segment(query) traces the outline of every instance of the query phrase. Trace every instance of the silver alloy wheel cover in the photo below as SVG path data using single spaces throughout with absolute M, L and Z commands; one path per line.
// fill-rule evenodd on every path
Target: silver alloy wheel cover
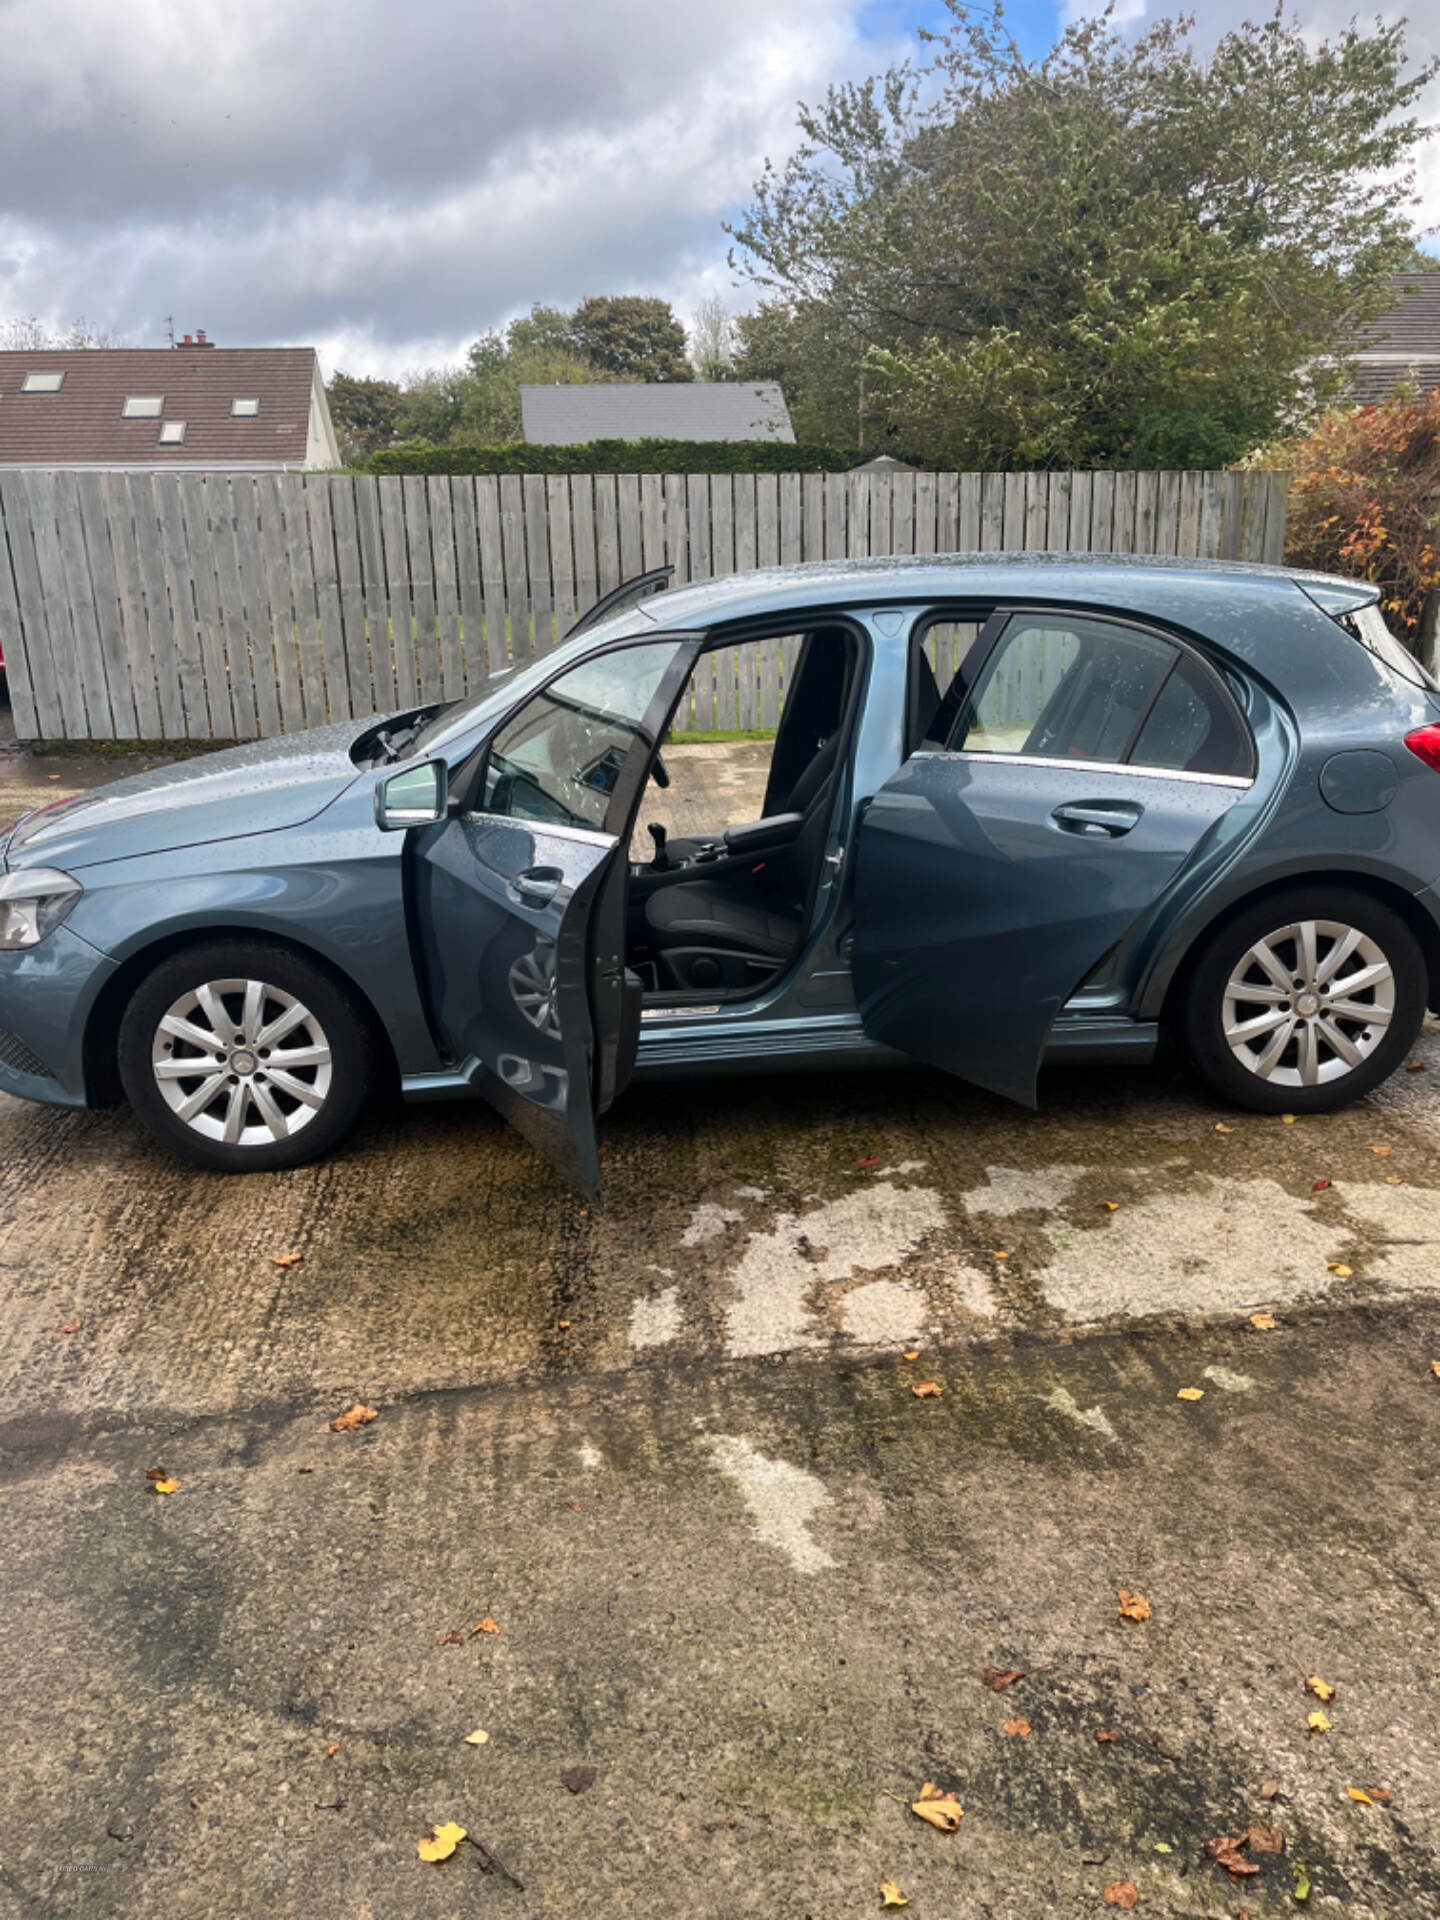
M 329 1041 L 317 1017 L 297 997 L 267 982 L 236 978 L 204 983 L 182 994 L 159 1020 L 152 1042 L 152 1072 L 162 1099 L 181 1122 L 206 1139 L 242 1148 L 272 1145 L 296 1136 L 325 1107 L 333 1076 Z
M 545 1037 L 559 1040 L 562 1036 L 556 1000 L 557 992 L 554 943 L 543 939 L 537 941 L 535 947 L 515 960 L 508 971 L 512 1000 L 524 1018 Z
M 1393 970 L 1379 944 L 1369 935 L 1341 921 L 1303 920 L 1279 928 L 1254 943 L 1233 967 L 1225 987 L 1221 1016 L 1225 1040 L 1237 1061 L 1248 1071 L 1274 1085 L 1299 1088 L 1325 1084 L 1342 1078 L 1363 1064 L 1381 1044 L 1394 1016 L 1396 987 Z

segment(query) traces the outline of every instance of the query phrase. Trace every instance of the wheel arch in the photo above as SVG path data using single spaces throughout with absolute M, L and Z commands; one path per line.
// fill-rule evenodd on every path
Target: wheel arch
M 241 924 L 226 923 L 180 930 L 157 938 L 127 956 L 105 982 L 89 1012 L 84 1033 L 82 1060 L 87 1100 L 91 1107 L 113 1107 L 124 1103 L 118 1063 L 118 1035 L 124 1011 L 140 982 L 157 964 L 184 950 L 232 940 L 288 952 L 315 966 L 353 998 L 371 1032 L 383 1071 L 398 1081 L 398 1066 L 391 1038 L 371 998 L 357 981 L 331 958 L 306 941 Z
M 1281 912 L 1285 896 L 1329 885 L 1367 894 L 1396 913 L 1415 936 L 1426 965 L 1428 980 L 1427 1004 L 1432 1011 L 1440 1011 L 1440 928 L 1411 892 L 1397 884 L 1368 872 L 1334 868 L 1301 872 L 1282 883 L 1261 882 L 1227 902 L 1219 911 L 1189 932 L 1182 945 L 1168 955 L 1169 969 L 1159 995 L 1146 997 L 1164 1028 L 1173 1029 L 1177 1011 L 1204 950 L 1214 935 L 1263 900 L 1274 901 Z

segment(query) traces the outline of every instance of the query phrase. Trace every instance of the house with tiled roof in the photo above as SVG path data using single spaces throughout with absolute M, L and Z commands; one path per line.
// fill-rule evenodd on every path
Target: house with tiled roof
M 165 347 L 0 350 L 0 466 L 55 469 L 283 471 L 334 468 L 342 464 L 314 348 L 218 348 L 202 333 Z
M 1345 346 L 1352 367 L 1351 397 L 1360 404 L 1375 404 L 1405 382 L 1423 393 L 1440 386 L 1440 270 L 1401 273 L 1392 278 L 1397 300 L 1391 310 L 1362 326 Z

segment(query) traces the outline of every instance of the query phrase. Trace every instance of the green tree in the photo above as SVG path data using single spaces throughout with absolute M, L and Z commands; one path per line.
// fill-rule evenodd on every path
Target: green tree
M 735 322 L 723 297 L 717 294 L 703 297 L 697 304 L 690 329 L 688 352 L 695 379 L 707 382 L 722 382 L 733 378 L 737 346 L 737 336 Z
M 570 320 L 573 348 L 596 370 L 595 377 L 603 379 L 606 375 L 652 382 L 690 381 L 694 376 L 686 354 L 685 330 L 666 300 L 639 296 L 593 296 L 582 301 Z
M 338 370 L 327 385 L 327 398 L 342 456 L 347 464 L 357 464 L 379 449 L 394 444 L 403 394 L 399 385 L 389 380 L 352 376 Z
M 1414 150 L 1423 133 L 1412 110 L 1435 65 L 1406 72 L 1402 26 L 1351 29 L 1314 45 L 1280 11 L 1225 35 L 1207 59 L 1194 52 L 1189 19 L 1165 20 L 1128 42 L 1109 13 L 1069 26 L 1041 60 L 1023 57 L 996 13 L 983 17 L 950 0 L 951 25 L 929 41 L 929 63 L 831 90 L 820 108 L 800 112 L 805 143 L 783 169 L 767 169 L 734 233 L 738 262 L 786 317 L 791 341 L 822 341 L 865 368 L 867 421 L 926 458 L 956 465 L 1209 465 L 1237 456 L 1328 397 L 1341 376 L 1328 357 L 1336 339 L 1386 304 L 1384 281 L 1410 254 Z M 844 391 L 834 369 L 814 387 Z
M 614 380 L 617 376 L 597 369 L 576 350 L 570 315 L 552 307 L 537 305 L 527 314 L 514 319 L 503 332 L 493 331 L 482 336 L 470 347 L 461 386 L 458 418 L 447 438 L 461 444 L 500 445 L 523 438 L 520 393 L 522 385 L 584 384 Z
M 732 377 L 749 381 L 775 381 L 781 386 L 798 442 L 875 450 L 884 429 L 872 421 L 866 432 L 864 364 L 867 343 L 840 312 L 817 301 L 763 301 L 755 311 L 735 317 L 737 344 Z

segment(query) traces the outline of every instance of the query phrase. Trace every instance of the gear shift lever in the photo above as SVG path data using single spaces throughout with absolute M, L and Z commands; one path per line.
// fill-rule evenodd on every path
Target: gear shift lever
M 662 871 L 668 870 L 670 864 L 666 850 L 667 830 L 663 824 L 657 822 L 648 824 L 648 831 L 654 844 L 654 858 L 652 864 L 653 870 Z

